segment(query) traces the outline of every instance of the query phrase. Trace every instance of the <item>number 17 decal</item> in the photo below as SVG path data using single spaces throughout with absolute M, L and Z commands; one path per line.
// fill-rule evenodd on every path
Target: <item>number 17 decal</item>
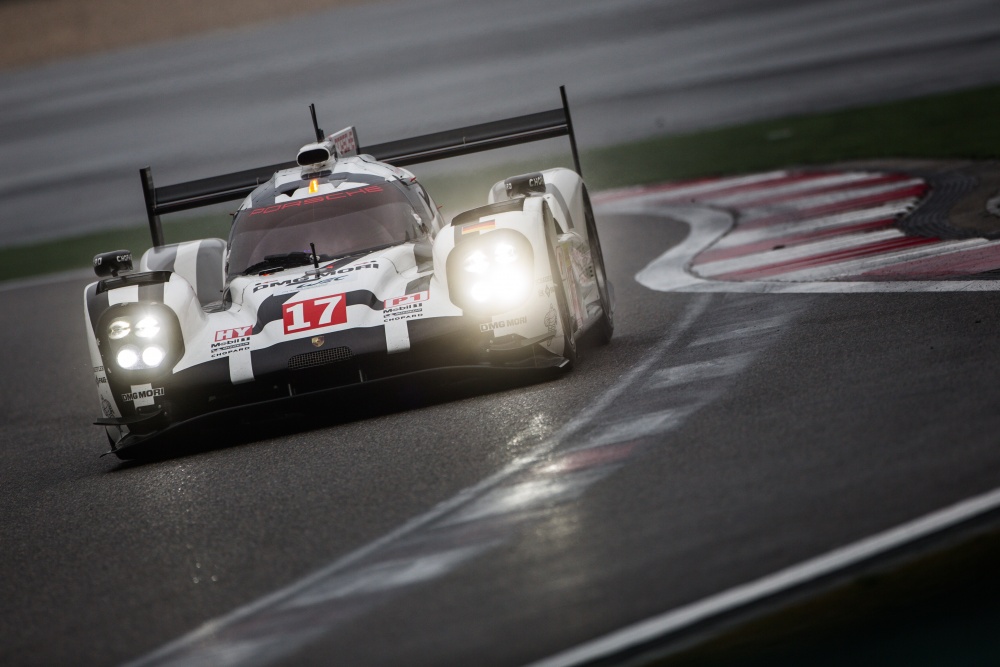
M 345 293 L 331 296 L 310 299 L 282 306 L 284 330 L 285 335 L 345 323 L 347 319 L 346 302 Z

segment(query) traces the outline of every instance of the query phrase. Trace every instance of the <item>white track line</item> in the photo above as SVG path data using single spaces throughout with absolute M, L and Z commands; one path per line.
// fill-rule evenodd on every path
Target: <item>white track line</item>
M 842 277 L 857 276 L 867 272 L 922 259 L 934 259 L 945 256 L 1000 244 L 1000 242 L 983 239 L 969 239 L 935 244 L 923 245 L 913 248 L 881 253 L 877 256 L 853 259 L 821 266 L 809 267 L 780 274 L 780 279 L 793 281 L 800 280 L 830 280 Z
M 648 619 L 532 664 L 528 667 L 572 667 L 585 664 L 655 640 L 659 640 L 697 623 L 753 603 L 863 562 L 981 515 L 1000 507 L 1000 488 L 969 499 L 766 576 Z
M 704 277 L 710 277 L 722 274 L 747 271 L 759 268 L 793 263 L 812 257 L 864 247 L 905 236 L 898 228 L 891 228 L 882 230 L 849 233 L 799 244 L 783 249 L 763 251 L 741 256 L 694 265 L 695 272 Z
M 771 187 L 744 190 L 719 197 L 708 197 L 698 198 L 719 205 L 739 208 L 745 202 L 753 202 L 775 198 L 782 198 L 781 204 L 787 201 L 797 201 L 802 198 L 821 195 L 817 191 L 832 187 L 853 184 L 853 188 L 835 192 L 854 192 L 862 187 L 859 183 L 870 182 L 883 176 L 881 173 L 865 172 L 847 172 L 803 179 L 790 178 Z M 776 204 L 764 204 L 770 206 Z
M 641 187 L 637 189 L 618 190 L 596 195 L 594 199 L 595 204 L 611 198 L 617 198 L 624 195 L 631 199 L 638 196 L 675 199 L 694 198 L 702 198 L 713 192 L 718 192 L 734 188 L 751 186 L 771 181 L 785 182 L 789 174 L 783 170 L 759 174 L 714 180 L 694 184 L 659 187 Z
M 691 259 L 724 235 L 733 225 L 733 217 L 724 211 L 694 204 L 682 206 L 659 206 L 644 197 L 633 201 L 627 200 L 612 201 L 599 207 L 599 211 L 610 214 L 632 214 L 660 216 L 689 224 L 690 233 L 684 240 L 651 262 L 634 277 L 639 283 L 653 290 L 668 292 L 751 293 L 857 293 L 926 292 L 1000 291 L 1000 280 L 922 280 L 836 281 L 784 282 L 776 280 L 724 281 L 706 279 L 693 275 L 689 270 Z
M 791 222 L 784 222 L 757 228 L 742 229 L 738 227 L 724 237 L 714 245 L 712 249 L 725 249 L 734 248 L 764 241 L 776 241 L 782 238 L 791 238 L 804 237 L 812 233 L 831 230 L 840 227 L 848 227 L 874 221 L 893 218 L 906 211 L 912 205 L 912 198 L 873 208 L 814 218 L 807 218 Z
M 803 196 L 770 203 L 757 204 L 753 203 L 763 197 L 726 198 L 726 201 L 707 199 L 707 203 L 734 208 L 746 207 L 746 220 L 751 221 L 755 218 L 770 215 L 776 209 L 797 209 L 801 211 L 834 204 L 843 205 L 896 191 L 914 187 L 923 183 L 922 179 L 913 179 L 883 185 L 814 194 L 803 193 Z M 905 195 L 891 201 L 905 200 L 913 195 Z M 745 205 L 739 202 L 746 201 Z

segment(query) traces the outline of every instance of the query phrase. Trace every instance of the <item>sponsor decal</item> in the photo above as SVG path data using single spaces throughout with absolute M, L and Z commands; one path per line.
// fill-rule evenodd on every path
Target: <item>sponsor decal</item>
M 356 139 L 356 135 L 353 128 L 347 128 L 338 133 L 331 135 L 334 142 L 336 153 L 341 156 L 347 156 L 356 154 L 358 149 Z
M 557 313 L 554 307 L 552 305 L 544 318 L 544 324 L 550 334 L 554 335 L 556 331 L 556 326 L 558 318 Z
M 480 323 L 480 332 L 487 332 L 522 325 L 527 323 L 527 316 L 524 316 L 516 318 L 510 318 L 506 320 L 502 320 L 497 322 Z
M 325 336 L 315 336 L 311 338 L 311 343 L 314 347 L 318 348 L 323 346 L 325 342 Z
M 424 304 L 429 298 L 429 291 L 422 291 L 416 293 L 393 297 L 384 301 L 383 314 L 383 321 L 388 322 L 412 319 L 423 317 L 423 310 Z
M 462 235 L 473 233 L 480 233 L 495 229 L 495 220 L 491 219 L 477 223 L 467 224 L 461 227 L 461 231 Z
M 211 358 L 217 358 L 229 355 L 238 351 L 250 349 L 250 338 L 252 330 L 252 326 L 244 326 L 216 331 L 214 335 L 214 340 L 211 344 L 210 348 Z
M 252 326 L 246 326 L 220 330 L 215 332 L 214 341 L 219 342 L 248 337 L 251 335 Z
M 248 215 L 252 216 L 259 215 L 267 215 L 291 208 L 299 208 L 331 201 L 370 194 L 383 192 L 383 188 L 378 185 L 371 185 L 332 193 L 325 195 L 319 195 L 302 199 L 254 209 L 251 210 Z
M 95 383 L 96 385 L 107 384 L 107 380 L 106 376 L 103 375 L 99 375 L 95 377 Z
M 130 263 L 132 262 L 132 257 L 130 253 L 115 256 L 116 263 L 122 264 L 127 262 Z M 94 258 L 93 263 L 95 267 L 102 266 L 104 257 L 103 256 L 99 256 Z
M 291 287 L 297 289 L 301 287 L 313 287 L 336 282 L 345 282 L 354 280 L 354 272 L 379 268 L 377 261 L 369 261 L 362 264 L 335 269 L 327 267 L 316 273 L 302 275 L 291 279 L 263 281 L 255 285 L 253 289 L 253 293 L 265 289 L 271 289 L 279 287 Z
M 393 297 L 384 301 L 384 308 L 390 308 L 402 305 L 425 301 L 429 298 L 429 291 L 422 291 L 417 293 Z
M 109 400 L 103 396 L 101 396 L 101 400 L 102 412 L 106 418 L 114 418 L 114 409 Z
M 544 178 L 541 173 L 531 176 L 526 180 L 527 187 L 530 189 L 542 188 L 544 191 Z M 517 179 L 513 182 L 509 179 L 505 184 L 505 188 L 508 193 L 513 192 L 518 180 L 521 179 Z
M 341 294 L 314 298 L 292 303 L 287 303 L 282 306 L 284 333 L 287 335 L 320 328 L 347 323 L 346 294 Z
M 131 391 L 121 395 L 124 402 L 133 402 L 136 407 L 154 406 L 154 398 L 163 396 L 165 392 L 164 388 L 153 388 L 151 384 L 146 384 L 142 385 L 131 385 Z
M 97 366 L 92 369 L 94 373 L 100 373 L 105 371 L 104 366 Z

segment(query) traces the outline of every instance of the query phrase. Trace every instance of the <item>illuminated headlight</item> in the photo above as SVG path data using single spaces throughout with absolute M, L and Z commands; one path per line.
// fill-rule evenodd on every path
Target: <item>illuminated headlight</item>
M 145 367 L 154 368 L 160 365 L 164 359 L 166 355 L 164 350 L 157 346 L 150 346 L 143 350 L 141 355 L 141 359 Z
M 504 229 L 481 235 L 477 239 L 458 245 L 448 257 L 449 287 L 456 304 L 465 309 L 481 313 L 494 313 L 512 309 L 522 304 L 529 295 L 533 279 L 533 255 L 530 243 L 523 235 L 515 231 Z
M 489 269 L 490 263 L 486 255 L 480 251 L 475 251 L 468 256 L 465 260 L 463 267 L 467 272 L 475 274 L 485 274 Z
M 163 369 L 172 367 L 183 354 L 182 336 L 176 316 L 162 304 L 144 304 L 138 307 L 132 305 L 117 307 L 114 312 L 109 312 L 102 326 L 106 336 L 109 370 L 116 367 L 124 371 L 139 372 L 147 371 L 157 374 Z
M 114 340 L 119 340 L 129 335 L 131 328 L 130 323 L 126 320 L 119 319 L 114 321 L 109 325 L 108 334 L 109 339 Z
M 152 317 L 144 317 L 137 322 L 135 332 L 136 336 L 146 339 L 154 337 L 160 332 L 160 328 L 156 319 Z
M 140 357 L 139 351 L 135 346 L 127 345 L 119 350 L 116 356 L 116 361 L 120 367 L 127 370 L 131 370 L 135 368 L 139 365 Z
M 501 265 L 507 265 L 517 262 L 519 258 L 516 249 L 512 244 L 506 243 L 498 243 L 494 249 L 494 257 L 496 262 Z
M 527 275 L 523 270 L 515 269 L 494 271 L 487 279 L 471 282 L 469 289 L 469 295 L 476 303 L 486 303 L 491 301 L 498 304 L 512 307 L 520 303 L 526 295 L 529 282 Z
M 511 265 L 517 262 L 519 258 L 517 251 L 511 243 L 499 242 L 488 248 L 489 254 L 481 250 L 475 250 L 465 258 L 463 267 L 467 272 L 478 275 L 490 273 L 496 273 L 499 268 Z
M 154 345 L 147 347 L 140 352 L 139 348 L 133 345 L 126 345 L 117 352 L 116 359 L 118 365 L 125 370 L 131 370 L 155 368 L 159 366 L 166 357 L 166 353 L 163 348 Z

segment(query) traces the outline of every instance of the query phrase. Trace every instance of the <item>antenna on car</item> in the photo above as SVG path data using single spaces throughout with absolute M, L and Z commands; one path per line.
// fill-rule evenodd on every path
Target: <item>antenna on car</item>
M 324 132 L 318 125 L 315 107 L 315 103 L 310 103 L 310 109 L 312 124 L 314 129 L 317 142 L 322 142 L 324 139 Z

